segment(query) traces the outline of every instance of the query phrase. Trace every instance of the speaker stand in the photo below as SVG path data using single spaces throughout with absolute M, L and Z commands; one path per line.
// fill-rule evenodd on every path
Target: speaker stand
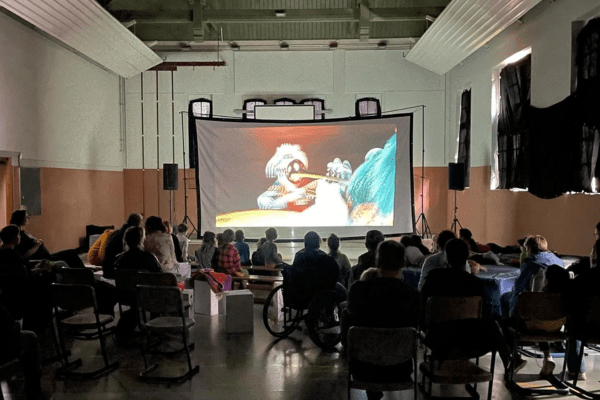
M 457 217 L 458 206 L 457 205 L 457 190 L 454 190 L 454 218 L 452 223 L 451 228 L 455 234 L 457 233 L 457 229 L 458 227 L 463 228 Z
M 181 116 L 182 136 L 183 158 L 183 174 L 184 196 L 184 209 L 185 215 L 182 223 L 185 224 L 189 223 L 193 229 L 189 233 L 187 237 L 191 237 L 194 232 L 196 232 L 199 239 L 199 232 L 191 219 L 188 215 L 188 210 L 187 201 L 188 197 L 187 192 L 186 164 L 185 138 L 184 131 L 184 111 L 180 112 Z
M 421 180 L 421 213 L 417 219 L 415 223 L 415 231 L 423 238 L 430 238 L 433 236 L 425 215 L 424 210 L 424 188 L 425 172 L 424 168 L 425 158 L 425 114 L 424 112 L 425 106 L 421 104 L 422 112 L 422 151 Z M 418 230 L 419 220 L 421 223 L 421 231 Z

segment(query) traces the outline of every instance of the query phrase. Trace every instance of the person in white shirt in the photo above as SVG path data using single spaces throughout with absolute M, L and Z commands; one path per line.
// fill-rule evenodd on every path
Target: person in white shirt
M 425 283 L 425 280 L 429 272 L 433 270 L 438 268 L 442 268 L 446 267 L 447 263 L 447 259 L 444 250 L 446 243 L 450 240 L 456 238 L 456 235 L 450 230 L 444 230 L 437 235 L 436 242 L 436 246 L 439 251 L 438 253 L 431 255 L 424 261 L 418 285 L 418 290 L 421 291 Z
M 177 225 L 177 232 L 176 236 L 178 240 L 181 249 L 183 262 L 188 262 L 188 254 L 189 240 L 187 237 L 187 232 L 188 228 L 187 225 L 182 223 L 182 224 Z

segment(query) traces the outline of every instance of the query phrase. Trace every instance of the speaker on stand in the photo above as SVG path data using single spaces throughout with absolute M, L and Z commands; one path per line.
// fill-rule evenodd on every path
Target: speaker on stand
M 173 195 L 173 191 L 178 190 L 178 164 L 169 164 L 165 163 L 163 166 L 163 190 L 167 190 L 170 191 L 170 201 L 169 206 L 170 217 L 169 221 L 172 221 L 172 211 Z
M 452 229 L 456 235 L 458 227 L 463 228 L 459 221 L 457 217 L 458 206 L 457 205 L 457 191 L 462 191 L 465 189 L 464 182 L 464 163 L 449 163 L 448 166 L 449 175 L 448 179 L 449 183 L 449 190 L 454 190 L 454 218 L 451 227 L 451 231 Z

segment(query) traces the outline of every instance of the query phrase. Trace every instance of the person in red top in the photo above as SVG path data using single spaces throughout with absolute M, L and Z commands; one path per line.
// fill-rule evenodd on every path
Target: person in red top
M 228 229 L 222 233 L 223 246 L 219 249 L 218 264 L 220 269 L 225 273 L 229 275 L 244 276 L 245 274 L 241 267 L 240 258 L 238 251 L 232 243 L 234 239 L 234 230 Z

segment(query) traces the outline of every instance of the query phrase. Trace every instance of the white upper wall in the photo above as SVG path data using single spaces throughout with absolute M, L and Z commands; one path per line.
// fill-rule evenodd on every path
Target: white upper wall
M 460 95 L 464 89 L 472 88 L 472 127 L 471 166 L 491 165 L 492 121 L 492 78 L 493 70 L 506 59 L 521 50 L 531 47 L 532 53 L 532 75 L 531 97 L 532 105 L 538 107 L 547 107 L 562 100 L 571 94 L 572 22 L 589 18 L 600 11 L 598 0 L 545 0 L 524 16 L 522 23 L 515 23 L 447 74 L 447 138 L 448 158 L 452 160 L 456 152 L 460 106 Z
M 0 151 L 22 152 L 22 166 L 56 167 L 117 170 L 122 168 L 123 160 L 120 137 L 119 77 L 101 69 L 4 14 L 0 12 Z
M 266 97 L 270 102 L 276 98 L 285 96 L 299 100 L 310 97 L 324 98 L 326 107 L 334 111 L 325 118 L 342 118 L 354 115 L 356 99 L 369 96 L 380 98 L 383 112 L 425 104 L 426 164 L 430 166 L 445 165 L 444 133 L 445 83 L 444 78 L 405 60 L 401 50 L 348 51 L 339 49 L 334 51 L 302 51 L 246 52 L 223 51 L 220 56 L 228 65 L 224 67 L 183 67 L 173 73 L 173 96 L 171 92 L 171 72 L 158 72 L 158 137 L 157 128 L 156 72 L 143 73 L 144 89 L 144 168 L 149 169 L 161 167 L 163 163 L 173 162 L 173 138 L 175 142 L 175 162 L 182 166 L 182 136 L 181 111 L 186 111 L 190 100 L 201 97 L 212 98 L 214 116 L 236 117 L 233 110 L 242 108 L 244 99 L 255 97 Z M 141 75 L 126 80 L 127 106 L 127 168 L 142 168 L 142 130 Z M 414 121 L 414 165 L 421 165 L 422 110 L 417 109 Z M 167 61 L 216 61 L 216 54 L 195 53 L 166 54 Z M 174 100 L 175 111 L 174 138 L 172 116 L 172 96 Z M 184 118 L 184 140 L 187 145 L 187 118 Z

